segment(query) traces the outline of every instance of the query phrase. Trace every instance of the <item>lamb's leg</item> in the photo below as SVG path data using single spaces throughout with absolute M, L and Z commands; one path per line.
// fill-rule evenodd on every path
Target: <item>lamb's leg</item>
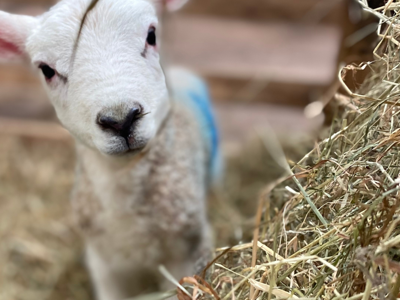
M 211 231 L 209 231 L 207 226 L 205 226 L 204 235 L 201 242 L 198 246 L 196 250 L 184 260 L 166 262 L 165 266 L 168 271 L 175 279 L 179 281 L 184 277 L 189 277 L 195 275 L 199 275 L 205 268 L 212 258 L 211 245 Z M 166 291 L 177 287 L 165 278 L 161 279 L 161 290 Z
M 97 300 L 122 300 L 142 294 L 154 292 L 159 288 L 156 276 L 142 269 L 138 268 L 136 264 L 131 265 L 128 261 L 126 265 L 129 269 L 119 270 L 112 265 L 110 261 L 104 261 L 94 248 L 86 247 L 86 260 L 93 284 Z M 134 271 L 129 270 L 130 264 Z
M 182 261 L 178 263 L 176 262 L 172 262 L 168 263 L 164 266 L 171 275 L 178 281 L 182 279 L 184 277 L 189 277 L 194 275 L 194 270 L 193 261 L 188 260 L 186 261 Z M 176 288 L 176 286 L 167 279 L 162 277 L 161 282 L 161 290 L 163 291 L 167 291 Z
M 86 247 L 86 263 L 90 272 L 91 277 L 96 297 L 97 300 L 117 300 L 124 299 L 125 297 L 118 284 L 116 283 L 108 264 L 104 261 L 102 259 L 95 250 L 90 247 Z

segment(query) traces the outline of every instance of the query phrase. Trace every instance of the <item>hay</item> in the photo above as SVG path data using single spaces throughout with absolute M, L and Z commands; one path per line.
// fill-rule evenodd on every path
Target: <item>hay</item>
M 400 2 L 390 0 L 385 7 L 373 11 L 382 20 L 379 29 L 382 39 L 375 51 L 376 61 L 357 66 L 348 66 L 341 71 L 340 78 L 343 84 L 356 71 L 370 73 L 356 94 L 344 85 L 350 96 L 336 95 L 345 109 L 345 113 L 334 121 L 330 137 L 322 141 L 291 170 L 287 167 L 289 177 L 265 189 L 261 195 L 254 238 L 255 242 L 217 250 L 217 259 L 213 263 L 205 282 L 198 277 L 185 281 L 189 293 L 200 293 L 204 299 L 213 298 L 226 300 L 245 299 L 395 299 L 399 297 L 400 281 L 400 198 L 400 144 L 399 106 L 400 102 L 399 42 Z M 269 202 L 286 200 L 284 208 L 278 213 L 271 214 Z M 362 1 L 365 9 L 369 10 L 366 1 Z M 181 299 L 186 297 L 180 292 Z
M 73 224 L 70 214 L 69 194 L 73 183 L 74 163 L 74 150 L 71 143 L 50 141 L 1 135 L 0 152 L 0 300 L 7 300 L 68 299 L 85 300 L 92 299 L 89 279 L 84 268 L 81 242 L 73 228 Z

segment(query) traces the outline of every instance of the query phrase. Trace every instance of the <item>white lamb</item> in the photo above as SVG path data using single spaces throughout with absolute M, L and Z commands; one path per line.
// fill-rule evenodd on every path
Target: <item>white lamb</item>
M 14 60 L 29 57 L 34 65 L 42 71 L 44 85 L 60 120 L 75 138 L 78 157 L 76 180 L 72 195 L 72 203 L 78 226 L 85 240 L 87 261 L 98 300 L 118 300 L 148 292 L 171 288 L 170 283 L 158 272 L 158 265 L 164 265 L 177 279 L 196 273 L 196 261 L 209 255 L 210 245 L 209 228 L 206 213 L 206 200 L 207 189 L 218 172 L 218 151 L 217 134 L 206 89 L 201 80 L 185 71 L 172 71 L 169 78 L 170 88 L 169 93 L 159 58 L 159 47 L 156 34 L 159 30 L 158 17 L 163 5 L 172 10 L 182 6 L 186 0 L 100 0 L 92 9 L 90 0 L 63 0 L 46 13 L 38 18 L 0 13 L 0 60 Z

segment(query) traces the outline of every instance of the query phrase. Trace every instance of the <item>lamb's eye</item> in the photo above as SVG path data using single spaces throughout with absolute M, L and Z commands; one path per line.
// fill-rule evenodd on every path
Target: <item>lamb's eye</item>
M 146 40 L 148 45 L 152 46 L 156 46 L 156 29 L 154 27 L 150 27 L 149 31 L 148 32 L 147 40 Z
M 43 74 L 47 80 L 49 80 L 53 78 L 56 74 L 55 70 L 50 67 L 49 66 L 45 64 L 41 64 L 39 67 L 42 71 Z

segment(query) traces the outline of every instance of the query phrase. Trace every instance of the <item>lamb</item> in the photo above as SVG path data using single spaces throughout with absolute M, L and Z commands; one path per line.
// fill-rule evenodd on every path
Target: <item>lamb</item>
M 0 12 L 0 61 L 29 59 L 40 70 L 43 83 L 60 121 L 76 140 L 77 161 L 75 182 L 71 201 L 77 225 L 85 241 L 85 252 L 97 299 L 102 300 L 119 300 L 149 292 L 168 289 L 172 286 L 157 270 L 163 264 L 177 279 L 194 274 L 210 253 L 211 245 L 210 229 L 206 214 L 206 196 L 209 188 L 219 175 L 220 165 L 217 132 L 205 85 L 200 79 L 185 70 L 176 69 L 168 71 L 169 90 L 159 58 L 158 17 L 164 5 L 170 10 L 179 9 L 186 0 L 101 0 L 90 10 L 91 0 L 62 0 L 48 12 L 37 18 Z

